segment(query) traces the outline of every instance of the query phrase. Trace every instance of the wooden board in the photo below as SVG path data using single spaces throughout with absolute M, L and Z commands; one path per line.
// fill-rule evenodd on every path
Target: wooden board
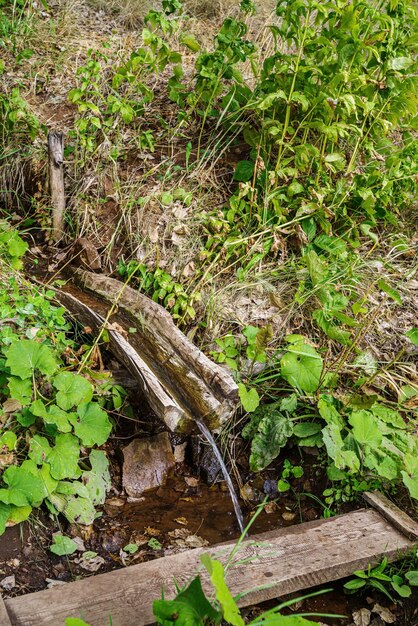
M 240 606 L 246 606 L 348 576 L 355 570 L 376 564 L 385 556 L 391 561 L 414 547 L 414 542 L 410 540 L 373 509 L 361 509 L 356 511 L 329 519 L 310 522 L 262 534 L 245 541 L 233 560 L 235 565 L 229 569 L 227 580 L 233 595 L 252 590 L 239 601 Z M 173 597 L 175 579 L 182 585 L 200 569 L 199 556 L 206 552 L 226 563 L 234 543 L 230 543 L 203 549 L 195 549 L 97 576 L 57 588 L 4 600 L 12 626 L 62 626 L 66 617 L 80 617 L 93 626 L 106 626 L 111 615 L 113 626 L 142 626 L 153 623 L 152 602 L 160 597 L 163 588 L 166 598 Z M 213 589 L 204 573 L 203 586 L 208 591 Z
M 367 492 L 363 493 L 363 498 L 395 527 L 410 539 L 414 540 L 418 539 L 418 523 L 401 510 L 385 496 L 376 490 L 375 492 Z

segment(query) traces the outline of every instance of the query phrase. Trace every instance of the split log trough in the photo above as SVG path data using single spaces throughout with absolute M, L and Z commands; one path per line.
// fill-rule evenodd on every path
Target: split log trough
M 244 607 L 349 576 L 354 571 L 378 564 L 384 556 L 393 561 L 417 546 L 418 525 L 379 493 L 366 494 L 366 500 L 377 508 L 362 509 L 346 514 L 280 529 L 255 536 L 244 542 L 233 558 L 228 572 L 227 581 L 233 595 L 250 592 L 241 596 L 238 605 Z M 142 563 L 47 590 L 0 601 L 0 626 L 63 626 L 67 617 L 79 617 L 92 626 L 143 626 L 154 623 L 152 601 L 161 598 L 162 590 L 167 600 L 174 597 L 175 580 L 181 587 L 200 571 L 204 590 L 209 593 L 213 591 L 207 574 L 200 564 L 199 558 L 204 552 L 226 564 L 234 544 L 229 543 L 206 548 L 200 548 Z
M 238 402 L 238 387 L 228 371 L 212 361 L 191 342 L 175 325 L 169 313 L 157 303 L 135 290 L 114 279 L 77 268 L 71 268 L 71 274 L 75 287 L 69 284 L 62 290 L 56 290 L 56 298 L 77 320 L 97 333 L 104 327 L 109 337 L 109 348 L 135 379 L 153 411 L 164 421 L 172 432 L 187 432 L 195 429 L 194 420 L 204 421 L 210 429 L 216 429 L 235 412 Z M 128 332 L 133 328 L 135 332 Z

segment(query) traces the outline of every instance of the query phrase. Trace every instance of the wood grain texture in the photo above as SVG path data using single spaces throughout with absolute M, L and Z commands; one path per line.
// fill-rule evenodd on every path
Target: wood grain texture
M 354 570 L 377 564 L 385 555 L 390 561 L 413 548 L 414 543 L 397 530 L 374 509 L 363 509 L 325 520 L 310 522 L 262 534 L 245 541 L 233 560 L 233 564 L 228 573 L 227 580 L 233 595 L 254 589 L 240 599 L 239 606 L 246 606 L 338 579 L 350 575 Z M 142 626 L 153 623 L 152 602 L 161 597 L 162 588 L 167 599 L 174 596 L 174 580 L 183 585 L 200 570 L 199 556 L 206 552 L 225 563 L 234 544 L 230 543 L 206 549 L 196 549 L 97 576 L 62 587 L 4 600 L 13 626 L 60 626 L 68 616 L 80 617 L 93 626 L 105 626 L 111 614 L 113 626 Z M 207 575 L 202 573 L 203 586 L 206 591 L 212 591 Z
M 137 332 L 129 336 L 129 342 L 142 358 L 150 367 L 168 394 L 175 399 L 184 410 L 195 418 L 203 420 L 211 429 L 217 428 L 235 412 L 238 404 L 238 387 L 228 370 L 213 362 L 176 327 L 169 312 L 148 297 L 114 279 L 77 268 L 71 267 L 71 276 L 78 287 L 111 304 L 116 302 L 118 306 L 117 321 L 120 314 L 126 320 L 125 326 L 134 326 Z
M 96 334 L 105 326 L 109 337 L 109 349 L 134 377 L 139 388 L 145 396 L 149 405 L 156 415 L 163 420 L 171 431 L 186 431 L 192 428 L 186 423 L 191 421 L 191 416 L 187 414 L 174 398 L 168 395 L 166 391 L 148 365 L 132 347 L 122 334 L 115 330 L 111 330 L 111 324 L 106 324 L 105 319 L 90 307 L 71 294 L 60 290 L 55 290 L 55 299 L 66 308 L 76 320 L 91 327 Z
M 64 183 L 64 169 L 63 165 L 64 159 L 64 136 L 62 133 L 50 132 L 48 136 L 49 172 L 49 183 L 52 211 L 52 237 L 54 241 L 59 241 L 62 237 L 64 233 L 65 196 Z
M 363 498 L 395 527 L 411 540 L 418 539 L 418 523 L 400 509 L 384 495 L 377 491 L 373 492 L 367 492 L 363 493 Z
M 5 605 L 2 597 L 0 594 L 0 626 L 12 626 L 12 622 L 11 622 Z

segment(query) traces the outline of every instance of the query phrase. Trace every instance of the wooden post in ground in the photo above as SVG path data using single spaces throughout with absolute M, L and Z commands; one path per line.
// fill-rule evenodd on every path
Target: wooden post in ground
M 64 157 L 64 134 L 51 131 L 48 136 L 49 172 L 49 183 L 52 211 L 52 238 L 55 243 L 63 237 L 64 233 L 65 198 L 64 187 L 64 169 L 63 165 Z

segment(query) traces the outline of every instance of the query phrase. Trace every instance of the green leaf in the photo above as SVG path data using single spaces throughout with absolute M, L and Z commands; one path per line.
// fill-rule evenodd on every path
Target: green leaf
M 41 344 L 33 340 L 21 340 L 18 342 L 14 343 L 4 351 L 7 358 L 6 365 L 10 368 L 11 374 L 22 379 L 32 378 L 35 370 L 39 370 L 43 374 L 47 376 L 52 376 L 58 367 L 57 363 L 50 349 L 45 344 Z
M 344 588 L 350 590 L 357 590 L 365 586 L 366 584 L 366 580 L 358 579 L 353 579 L 344 584 Z
M 403 584 L 399 584 L 396 582 L 392 580 L 391 584 L 393 588 L 398 594 L 399 596 L 403 598 L 407 598 L 411 596 L 412 592 L 411 588 L 407 585 Z
M 405 333 L 405 336 L 409 338 L 412 343 L 416 346 L 418 346 L 418 328 L 414 327 Z
M 93 385 L 82 376 L 71 372 L 60 372 L 55 378 L 52 385 L 59 391 L 56 395 L 56 402 L 61 409 L 67 411 L 79 404 L 89 402 L 91 401 L 93 394 Z
M 237 163 L 234 174 L 233 180 L 239 182 L 247 182 L 251 180 L 253 176 L 254 168 L 254 163 L 246 160 L 242 160 Z
M 290 413 L 294 413 L 295 409 L 296 411 L 298 399 L 296 394 L 292 394 L 289 396 L 287 396 L 283 398 L 280 402 L 280 411 L 284 412 L 285 411 Z
M 200 557 L 201 562 L 205 567 L 210 575 L 212 583 L 216 591 L 216 598 L 220 605 L 222 610 L 222 616 L 225 621 L 233 626 L 245 626 L 239 610 L 225 582 L 223 565 L 217 559 L 213 559 L 207 554 L 205 554 Z
M 280 365 L 281 367 L 281 375 L 284 379 L 295 387 L 307 393 L 314 393 L 318 387 L 321 378 L 323 362 L 321 357 L 312 346 L 300 341 L 291 344 L 287 349 L 289 351 L 282 357 Z
M 73 425 L 75 434 L 81 439 L 83 445 L 88 446 L 98 445 L 99 446 L 106 442 L 112 429 L 112 425 L 108 418 L 107 414 L 97 403 L 89 402 L 78 405 L 77 412 L 78 417 L 73 414 L 69 414 L 69 419 Z
M 39 506 L 44 498 L 44 489 L 42 479 L 38 476 L 32 473 L 30 466 L 26 465 L 31 461 L 26 461 L 20 466 L 12 466 L 6 469 L 2 476 L 3 481 L 8 485 L 8 489 L 0 489 L 0 500 L 6 504 L 12 504 L 19 507 L 30 506 Z
M 53 537 L 53 543 L 50 547 L 50 551 L 59 556 L 70 555 L 77 551 L 77 546 L 76 542 L 69 537 L 59 534 L 55 534 Z
M 69 422 L 69 415 L 55 404 L 46 407 L 41 399 L 39 399 L 32 403 L 30 409 L 32 414 L 42 418 L 46 425 L 54 425 L 61 432 L 67 433 L 71 431 L 71 426 Z
M 281 449 L 287 442 L 293 433 L 293 425 L 290 419 L 285 415 L 277 411 L 275 412 L 268 412 L 264 418 L 260 421 L 257 431 L 254 436 L 251 447 L 250 464 L 251 471 L 260 471 L 269 465 L 278 455 Z
M 200 45 L 193 34 L 189 33 L 185 33 L 183 32 L 180 36 L 180 42 L 188 48 L 193 52 L 198 52 L 200 49 Z
M 62 480 L 66 478 L 76 478 L 80 475 L 80 471 L 78 465 L 80 449 L 78 439 L 71 434 L 68 433 L 64 434 L 58 434 L 55 441 L 55 445 L 49 452 L 46 460 L 50 464 L 52 477 L 57 480 Z
M 76 523 L 85 525 L 89 525 L 94 522 L 96 515 L 95 507 L 94 506 L 90 499 L 76 496 L 62 496 L 65 500 L 65 505 L 63 511 L 62 511 L 66 518 L 72 523 Z
M 405 470 L 401 471 L 402 478 L 404 483 L 408 490 L 410 494 L 413 498 L 418 500 L 418 457 L 410 455 L 405 455 L 404 460 Z
M 298 437 L 302 438 L 309 437 L 318 433 L 321 431 L 321 425 L 317 423 L 309 423 L 303 422 L 305 423 L 296 424 L 293 429 L 293 434 Z
M 289 482 L 283 479 L 279 479 L 277 486 L 278 490 L 279 493 L 283 493 L 288 491 L 290 489 L 290 485 Z
M 361 410 L 352 413 L 348 420 L 352 427 L 352 433 L 357 442 L 363 445 L 367 445 L 373 448 L 379 447 L 382 442 L 382 433 L 373 414 L 365 410 Z
M 405 575 L 405 576 L 408 581 L 410 585 L 414 586 L 418 586 L 418 571 L 416 570 L 414 571 L 408 571 Z
M 399 292 L 395 289 L 391 287 L 382 279 L 379 279 L 377 284 L 379 289 L 384 292 L 391 298 L 399 304 L 402 304 L 402 298 Z
M 412 58 L 403 56 L 404 57 L 399 57 L 393 58 L 389 60 L 387 65 L 388 69 L 397 70 L 401 70 L 408 69 L 412 64 L 413 66 L 414 61 Z
M 65 626 L 90 626 L 86 622 L 81 619 L 77 618 L 75 618 L 69 617 L 71 618 L 66 618 L 65 622 Z
M 138 545 L 134 543 L 129 543 L 131 544 L 127 544 L 123 549 L 124 552 L 130 554 L 134 554 L 138 551 L 139 547 Z
M 17 438 L 16 434 L 12 431 L 5 431 L 1 434 L 0 439 L 0 452 L 2 447 L 6 447 L 9 451 L 13 451 L 17 442 Z
M 89 458 L 91 466 L 91 470 L 83 473 L 82 477 L 82 481 L 86 488 L 90 499 L 96 506 L 104 503 L 106 496 L 106 492 L 110 489 L 111 483 L 110 473 L 108 468 L 109 464 L 105 453 L 100 450 L 92 450 L 90 453 Z
M 24 406 L 30 404 L 32 398 L 33 390 L 33 381 L 30 379 L 22 379 L 15 377 L 10 377 L 8 382 L 8 386 L 10 391 L 10 396 L 15 399 L 19 401 Z
M 48 440 L 44 437 L 38 435 L 34 435 L 29 441 L 29 458 L 33 460 L 37 465 L 42 465 L 46 460 L 51 450 Z
M 238 384 L 239 393 L 239 397 L 242 405 L 245 411 L 250 413 L 255 411 L 259 405 L 260 401 L 258 393 L 255 388 L 251 388 L 248 391 L 243 383 Z

